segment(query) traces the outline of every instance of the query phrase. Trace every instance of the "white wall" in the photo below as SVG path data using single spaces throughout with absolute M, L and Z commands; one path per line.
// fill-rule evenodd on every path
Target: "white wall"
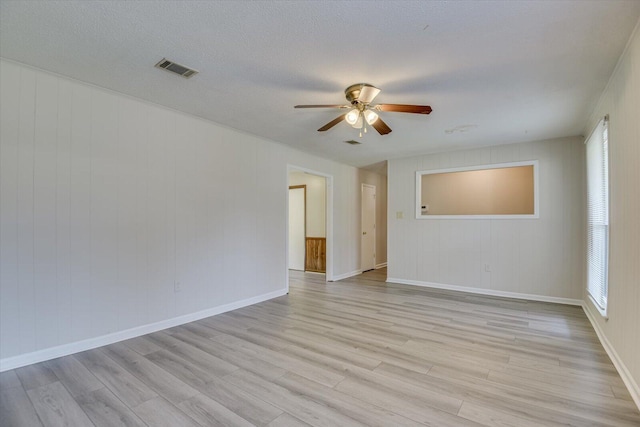
M 581 138 L 560 139 L 427 155 L 389 161 L 389 200 L 388 205 L 389 229 L 388 274 L 389 280 L 418 284 L 456 286 L 483 293 L 532 295 L 538 298 L 577 303 L 582 299 L 583 272 L 584 188 L 584 149 Z M 539 181 L 540 219 L 450 219 L 415 219 L 415 171 L 518 161 L 539 160 Z M 397 219 L 397 212 L 403 212 L 403 219 Z
M 359 269 L 359 194 L 358 169 L 316 157 L 265 140 L 174 111 L 8 61 L 1 60 L 0 75 L 0 371 L 119 339 L 163 325 L 184 321 L 188 318 L 282 294 L 286 291 L 286 231 L 287 163 L 334 175 L 334 224 L 333 275 L 348 275 Z M 174 292 L 174 282 L 180 282 L 181 292 Z
M 290 188 L 288 202 L 289 209 L 288 216 L 288 269 L 305 271 L 305 256 L 306 238 L 305 234 L 306 230 L 305 223 L 305 188 Z
M 306 185 L 306 237 L 326 237 L 326 178 L 298 171 L 291 171 L 289 174 L 289 185 Z
M 585 308 L 622 376 L 634 396 L 636 404 L 640 407 L 640 30 L 637 26 L 626 50 L 622 57 L 585 129 L 586 136 L 603 115 L 609 114 L 610 233 L 608 321 L 601 317 L 584 292 Z

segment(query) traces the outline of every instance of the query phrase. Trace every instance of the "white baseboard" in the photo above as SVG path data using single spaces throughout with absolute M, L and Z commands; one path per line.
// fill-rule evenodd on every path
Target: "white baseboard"
M 334 276 L 330 281 L 337 281 L 352 277 L 357 275 L 362 274 L 362 270 L 357 270 L 339 275 Z
M 387 267 L 387 262 L 385 262 L 383 263 L 377 264 L 375 267 L 375 269 L 379 269 Z
M 0 372 L 1 372 L 52 359 L 88 350 L 143 335 L 166 329 L 251 305 L 287 294 L 287 289 L 283 289 L 212 308 L 133 328 L 97 337 L 62 345 L 7 358 L 0 359 Z
M 579 299 L 574 299 L 558 297 L 502 291 L 479 288 L 475 288 L 455 285 L 441 284 L 439 283 L 392 278 L 388 277 L 386 282 L 412 285 L 440 289 L 457 291 L 483 295 L 528 300 L 573 305 L 582 306 L 583 301 Z
M 585 313 L 596 333 L 601 343 L 621 377 L 637 407 L 640 411 L 640 386 L 634 379 L 629 371 L 611 344 L 595 319 L 593 314 L 588 307 L 588 303 L 584 302 L 582 306 Z

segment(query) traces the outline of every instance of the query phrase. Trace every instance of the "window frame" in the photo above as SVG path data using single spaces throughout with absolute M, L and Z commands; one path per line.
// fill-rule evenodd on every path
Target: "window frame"
M 609 116 L 607 115 L 598 122 L 585 142 L 586 192 L 587 235 L 586 258 L 586 289 L 588 297 L 593 305 L 604 318 L 608 318 L 609 274 L 610 209 L 609 138 Z M 604 227 L 604 241 L 594 243 L 594 232 L 596 227 Z M 594 168 L 589 156 L 595 151 L 599 157 L 595 159 L 602 161 Z M 597 254 L 593 253 L 593 245 L 597 245 L 600 249 Z M 589 146 L 592 144 L 600 144 L 594 148 Z M 599 218 L 602 217 L 601 222 L 591 218 Z M 598 280 L 600 283 L 595 283 L 591 280 Z M 600 174 L 594 177 L 594 173 Z

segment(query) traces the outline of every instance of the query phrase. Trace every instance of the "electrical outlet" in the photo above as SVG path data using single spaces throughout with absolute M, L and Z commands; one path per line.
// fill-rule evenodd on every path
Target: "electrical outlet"
M 174 284 L 174 292 L 180 292 L 181 290 L 181 283 L 179 281 L 175 281 Z
M 403 219 L 404 214 L 403 211 L 397 211 L 396 214 L 396 219 Z
M 490 265 L 488 264 L 484 264 L 484 271 L 487 272 L 491 272 Z

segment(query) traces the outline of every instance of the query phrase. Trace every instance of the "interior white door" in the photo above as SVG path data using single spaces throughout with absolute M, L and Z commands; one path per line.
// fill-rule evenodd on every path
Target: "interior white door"
M 361 204 L 362 208 L 361 221 L 362 225 L 361 246 L 361 267 L 362 271 L 370 270 L 375 268 L 375 211 L 376 187 L 372 185 L 362 184 L 362 200 Z
M 289 269 L 304 271 L 305 267 L 305 202 L 305 187 L 289 188 Z

